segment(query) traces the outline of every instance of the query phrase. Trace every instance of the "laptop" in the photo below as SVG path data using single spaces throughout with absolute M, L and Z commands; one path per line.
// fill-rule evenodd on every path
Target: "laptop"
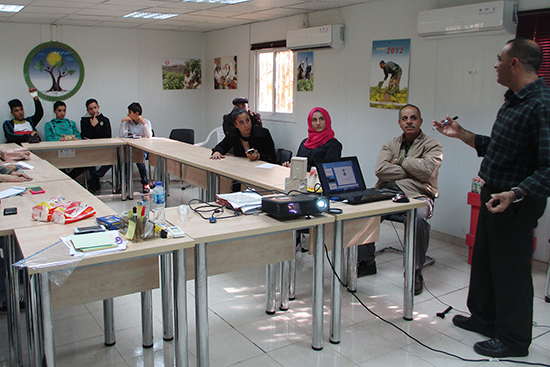
M 326 160 L 316 161 L 315 164 L 323 192 L 323 195 L 333 198 L 338 198 L 339 201 L 347 200 L 348 204 L 358 204 L 391 199 L 398 193 L 392 190 L 369 188 L 366 187 L 357 157 L 354 156 L 350 157 L 343 157 L 337 160 Z

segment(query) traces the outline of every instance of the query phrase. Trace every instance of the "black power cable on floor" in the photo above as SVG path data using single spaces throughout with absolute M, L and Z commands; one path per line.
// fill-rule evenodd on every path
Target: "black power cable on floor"
M 441 350 L 431 347 L 417 339 L 410 334 L 393 323 L 385 319 L 369 309 L 367 305 L 357 296 L 356 292 L 352 292 L 347 285 L 344 285 L 340 277 L 336 272 L 330 259 L 326 245 L 324 245 L 325 253 L 329 264 L 334 274 L 340 283 L 362 306 L 371 314 L 380 320 L 398 330 L 425 348 L 434 352 L 446 355 L 460 360 L 466 362 L 491 362 L 495 361 L 508 362 L 536 366 L 550 367 L 550 365 L 548 364 L 533 362 L 520 361 L 508 359 L 491 358 L 471 359 L 466 358 Z

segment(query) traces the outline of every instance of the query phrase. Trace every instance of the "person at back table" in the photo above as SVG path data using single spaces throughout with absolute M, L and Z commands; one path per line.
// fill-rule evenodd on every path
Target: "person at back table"
M 308 137 L 301 142 L 296 155 L 299 157 L 307 157 L 307 166 L 308 172 L 314 165 L 316 160 L 335 160 L 341 158 L 342 144 L 335 138 L 335 134 L 331 126 L 331 118 L 328 112 L 324 109 L 320 107 L 315 107 L 310 112 L 307 119 L 308 125 Z M 290 167 L 290 162 L 284 162 L 282 166 Z
M 378 181 L 374 187 L 379 188 L 385 188 L 403 192 L 409 197 L 424 201 L 427 205 L 417 209 L 416 230 L 416 240 L 414 244 L 416 251 L 416 260 L 414 294 L 418 295 L 422 293 L 424 284 L 422 270 L 429 244 L 430 226 L 427 220 L 433 216 L 434 199 L 438 196 L 439 192 L 437 184 L 438 171 L 443 159 L 443 146 L 434 138 L 426 135 L 421 131 L 422 120 L 419 108 L 409 103 L 400 109 L 398 123 L 404 133 L 387 141 L 382 148 L 376 162 L 375 171 Z M 364 275 L 369 266 L 374 263 L 374 243 L 358 246 L 358 276 Z
M 25 112 L 22 104 L 19 99 L 14 99 L 8 102 L 12 114 L 14 118 L 11 120 L 6 120 L 3 125 L 3 129 L 6 137 L 7 143 L 16 143 L 20 145 L 24 142 L 39 142 L 40 140 L 36 127 L 41 120 L 44 114 L 43 108 L 38 97 L 38 93 L 36 88 L 29 88 L 29 92 L 34 101 L 35 107 L 35 114 L 31 117 L 25 117 Z
M 263 126 L 262 120 L 260 114 L 249 110 L 248 98 L 243 97 L 238 97 L 233 99 L 232 103 L 234 107 L 232 111 L 239 108 L 244 109 L 249 113 L 252 125 L 255 125 L 261 127 Z M 234 123 L 230 113 L 223 116 L 223 120 L 222 127 L 225 135 L 227 135 L 229 131 L 234 128 Z
M 128 107 L 128 115 L 122 119 L 119 131 L 119 136 L 123 138 L 126 137 L 133 137 L 152 138 L 152 125 L 150 121 L 142 116 L 143 109 L 139 103 L 133 102 Z M 147 171 L 145 163 L 136 163 L 139 170 L 143 193 L 149 193 L 150 189 L 147 176 Z M 144 152 L 144 159 L 147 159 L 147 152 Z
M 66 118 L 67 107 L 63 101 L 56 101 L 53 106 L 56 117 L 50 121 L 45 123 L 45 141 L 67 141 L 80 140 L 81 136 L 78 130 L 75 122 Z M 85 167 L 79 167 L 71 169 L 68 175 L 74 179 L 83 173 L 89 168 Z
M 239 108 L 233 110 L 231 115 L 235 129 L 229 131 L 225 138 L 212 149 L 211 159 L 222 159 L 227 152 L 232 148 L 235 156 L 242 157 L 246 157 L 252 161 L 260 160 L 271 163 L 275 163 L 276 159 L 276 155 L 273 140 L 268 129 L 261 127 L 252 124 L 250 116 L 247 110 Z M 253 151 L 248 152 L 251 148 Z
M 82 117 L 80 122 L 81 126 L 81 135 L 83 139 L 88 139 L 111 138 L 112 134 L 110 120 L 99 111 L 99 106 L 96 99 L 88 99 L 86 102 L 86 108 L 87 112 L 85 116 Z M 112 166 L 108 165 L 106 166 L 102 166 L 98 169 L 95 167 L 89 167 L 90 178 L 88 181 L 88 190 L 92 193 L 101 189 L 100 180 Z

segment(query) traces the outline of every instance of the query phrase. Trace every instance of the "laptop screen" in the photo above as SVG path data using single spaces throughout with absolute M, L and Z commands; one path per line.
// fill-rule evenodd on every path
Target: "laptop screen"
M 362 174 L 356 157 L 346 157 L 339 160 L 330 162 L 317 162 L 317 166 L 319 177 L 324 194 L 336 193 L 340 193 L 349 191 L 364 190 L 365 186 Z

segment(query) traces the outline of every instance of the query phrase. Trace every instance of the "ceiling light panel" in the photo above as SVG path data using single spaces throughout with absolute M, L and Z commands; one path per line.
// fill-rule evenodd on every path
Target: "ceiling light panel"
M 0 5 L 0 11 L 5 12 L 9 12 L 14 13 L 18 12 L 24 8 L 24 6 L 20 5 L 1 4 Z

